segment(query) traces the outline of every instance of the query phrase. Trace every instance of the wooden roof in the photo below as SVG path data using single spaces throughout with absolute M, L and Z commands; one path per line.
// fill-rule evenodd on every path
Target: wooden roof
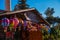
M 48 25 L 50 25 L 42 16 L 35 8 L 30 8 L 32 9 L 27 9 L 14 11 L 5 13 L 0 14 L 0 16 L 7 15 L 15 14 L 25 12 L 29 12 L 30 11 L 35 13 L 41 20 L 42 23 L 42 19 L 44 23 Z
M 4 13 L 8 11 L 2 10 L 0 8 L 0 13 Z
M 13 11 L 1 14 L 0 15 L 0 16 L 5 15 L 7 15 L 19 13 L 29 11 L 35 10 L 33 7 L 32 9 L 28 9 L 22 10 Z

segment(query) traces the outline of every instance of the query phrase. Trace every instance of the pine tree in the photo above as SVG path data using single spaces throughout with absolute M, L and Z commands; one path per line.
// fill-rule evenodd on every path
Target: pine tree
M 30 7 L 28 6 L 30 5 L 26 4 L 26 0 L 18 0 L 18 4 L 16 5 L 14 10 L 16 10 L 27 9 Z
M 54 8 L 52 8 L 48 7 L 44 14 L 48 17 L 54 16 L 53 15 L 54 11 L 55 13 Z
M 55 22 L 60 23 L 60 18 L 58 17 L 54 17 L 53 15 L 55 11 L 54 12 L 54 8 L 52 8 L 48 7 L 44 14 L 46 15 L 46 19 L 50 24 L 54 24 L 57 23 Z
M 46 15 L 46 20 L 52 25 L 52 28 L 50 28 L 50 38 L 53 35 L 54 39 L 56 39 L 57 40 L 58 33 L 60 33 L 59 31 L 59 28 L 57 28 L 55 29 L 55 27 L 58 27 L 58 26 L 60 27 L 60 25 L 58 25 L 58 23 L 60 23 L 60 18 L 59 17 L 55 17 L 53 15 L 54 14 L 54 8 L 49 8 L 49 6 L 45 12 L 44 14 Z M 57 25 L 55 25 L 57 23 Z M 58 26 L 57 25 L 58 25 Z M 60 36 L 60 35 L 59 35 Z

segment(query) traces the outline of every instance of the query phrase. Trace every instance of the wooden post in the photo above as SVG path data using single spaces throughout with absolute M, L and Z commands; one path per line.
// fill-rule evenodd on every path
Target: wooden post
M 10 11 L 10 0 L 5 0 L 5 5 L 6 11 Z

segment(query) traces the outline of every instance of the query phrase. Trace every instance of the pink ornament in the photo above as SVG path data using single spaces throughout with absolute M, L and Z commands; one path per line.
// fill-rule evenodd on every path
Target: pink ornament
M 18 18 L 14 18 L 13 21 L 14 19 L 14 29 L 16 29 L 17 25 L 18 27 L 19 22 Z

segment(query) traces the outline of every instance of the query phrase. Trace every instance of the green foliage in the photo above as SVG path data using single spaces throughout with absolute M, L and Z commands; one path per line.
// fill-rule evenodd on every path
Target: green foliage
M 52 16 L 54 12 L 54 8 L 51 8 L 49 6 L 45 12 L 45 14 L 47 17 L 51 17 Z
M 53 15 L 55 11 L 54 12 L 54 8 L 52 8 L 48 7 L 44 14 L 46 15 L 46 19 L 49 23 L 54 25 L 56 23 L 60 23 L 60 18 L 58 17 L 54 17 Z
M 49 6 L 45 12 L 44 14 L 46 15 L 46 18 L 45 18 L 52 25 L 54 26 L 52 28 L 50 28 L 50 33 L 47 32 L 49 34 L 49 36 L 47 35 L 49 40 L 50 39 L 50 40 L 52 39 L 52 40 L 60 40 L 59 38 L 60 38 L 60 18 L 59 17 L 55 17 L 53 15 L 54 14 L 54 8 L 49 8 Z M 44 35 L 44 38 L 46 34 Z M 56 23 L 57 23 L 57 24 Z M 55 24 L 56 24 L 56 25 Z M 55 25 L 55 26 L 54 25 Z M 46 32 L 46 31 L 45 31 Z

